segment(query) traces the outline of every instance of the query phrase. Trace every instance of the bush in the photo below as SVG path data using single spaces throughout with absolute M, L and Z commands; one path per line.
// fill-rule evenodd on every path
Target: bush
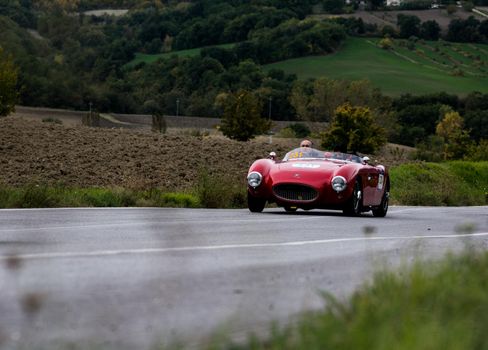
M 202 169 L 199 174 L 199 179 L 196 192 L 200 205 L 206 208 L 241 208 L 247 206 L 247 201 L 246 192 L 247 188 L 244 181 L 240 182 L 229 178 L 210 174 L 207 169 Z

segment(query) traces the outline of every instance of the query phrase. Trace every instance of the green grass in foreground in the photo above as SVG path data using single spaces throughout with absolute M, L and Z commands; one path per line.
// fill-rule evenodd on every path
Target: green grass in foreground
M 329 295 L 324 295 L 327 302 L 324 310 L 306 314 L 294 325 L 282 330 L 275 329 L 270 337 L 264 340 L 252 339 L 246 345 L 212 346 L 211 349 L 231 349 L 235 350 L 254 349 L 284 349 L 303 350 L 322 349 L 409 350 L 438 349 L 449 350 L 488 349 L 488 253 L 477 252 L 470 248 L 468 241 L 466 252 L 460 256 L 449 255 L 440 262 L 418 262 L 409 268 L 402 268 L 399 272 L 383 271 L 376 273 L 372 283 L 361 288 L 346 302 L 339 302 Z
M 486 205 L 488 197 L 488 162 L 479 162 L 454 161 L 442 163 L 411 163 L 392 168 L 390 172 L 391 176 L 391 195 L 393 203 L 407 205 L 455 206 L 474 205 Z
M 451 74 L 457 61 L 448 59 L 460 54 L 453 48 L 463 48 L 463 52 L 470 52 L 484 60 L 487 59 L 488 45 L 476 46 L 467 44 L 463 45 L 459 44 L 442 47 L 442 52 L 437 53 L 427 49 L 426 45 L 434 49 L 442 46 L 438 43 L 428 42 L 423 45 L 417 44 L 419 50 L 411 51 L 395 46 L 394 50 L 385 50 L 380 48 L 375 44 L 377 39 L 351 37 L 346 40 L 341 48 L 334 54 L 322 56 L 310 56 L 282 61 L 264 66 L 267 69 L 278 68 L 290 74 L 296 74 L 299 79 L 317 78 L 321 76 L 334 79 L 355 80 L 367 79 L 376 87 L 380 88 L 384 94 L 396 96 L 404 93 L 425 94 L 443 91 L 450 93 L 464 95 L 473 91 L 488 92 L 488 73 L 480 71 L 487 68 L 475 69 L 476 61 L 470 58 L 471 66 L 459 66 L 465 70 L 465 76 L 455 76 Z M 471 70 L 480 74 L 475 76 L 468 74 Z M 436 61 L 424 58 L 435 56 Z M 441 63 L 446 62 L 446 67 Z

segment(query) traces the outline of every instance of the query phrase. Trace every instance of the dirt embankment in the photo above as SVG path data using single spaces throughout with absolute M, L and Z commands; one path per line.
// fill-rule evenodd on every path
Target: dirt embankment
M 0 119 L 0 184 L 16 186 L 30 184 L 59 184 L 84 187 L 101 186 L 118 186 L 137 189 L 148 188 L 161 188 L 171 190 L 183 190 L 196 184 L 199 172 L 203 169 L 216 176 L 223 176 L 244 182 L 249 166 L 255 159 L 265 157 L 271 150 L 283 155 L 292 145 L 267 143 L 265 139 L 244 143 L 230 140 L 220 136 L 195 137 L 181 134 L 164 135 L 127 129 L 109 129 L 59 125 L 11 116 Z

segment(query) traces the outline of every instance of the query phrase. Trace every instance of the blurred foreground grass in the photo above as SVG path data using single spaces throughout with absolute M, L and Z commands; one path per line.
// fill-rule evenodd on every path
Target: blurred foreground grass
M 382 271 L 376 273 L 372 282 L 355 292 L 347 302 L 339 302 L 330 295 L 323 294 L 327 302 L 324 310 L 305 314 L 297 323 L 284 329 L 274 329 L 270 337 L 266 339 L 253 338 L 243 345 L 230 344 L 223 346 L 214 344 L 208 349 L 257 350 L 287 349 L 294 350 L 328 349 L 407 350 L 440 349 L 445 350 L 488 349 L 488 252 L 476 252 L 467 246 L 466 252 L 459 256 L 449 255 L 440 262 L 419 262 L 396 271 Z

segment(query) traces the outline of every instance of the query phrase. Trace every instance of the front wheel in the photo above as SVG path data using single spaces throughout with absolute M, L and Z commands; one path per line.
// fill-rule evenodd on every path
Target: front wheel
M 262 212 L 265 206 L 266 202 L 266 200 L 252 195 L 248 192 L 248 207 L 251 212 Z
M 345 215 L 352 216 L 359 216 L 362 210 L 362 188 L 361 183 L 359 179 L 357 179 L 355 183 L 353 192 L 351 197 L 347 202 L 344 208 L 343 207 L 343 212 Z

